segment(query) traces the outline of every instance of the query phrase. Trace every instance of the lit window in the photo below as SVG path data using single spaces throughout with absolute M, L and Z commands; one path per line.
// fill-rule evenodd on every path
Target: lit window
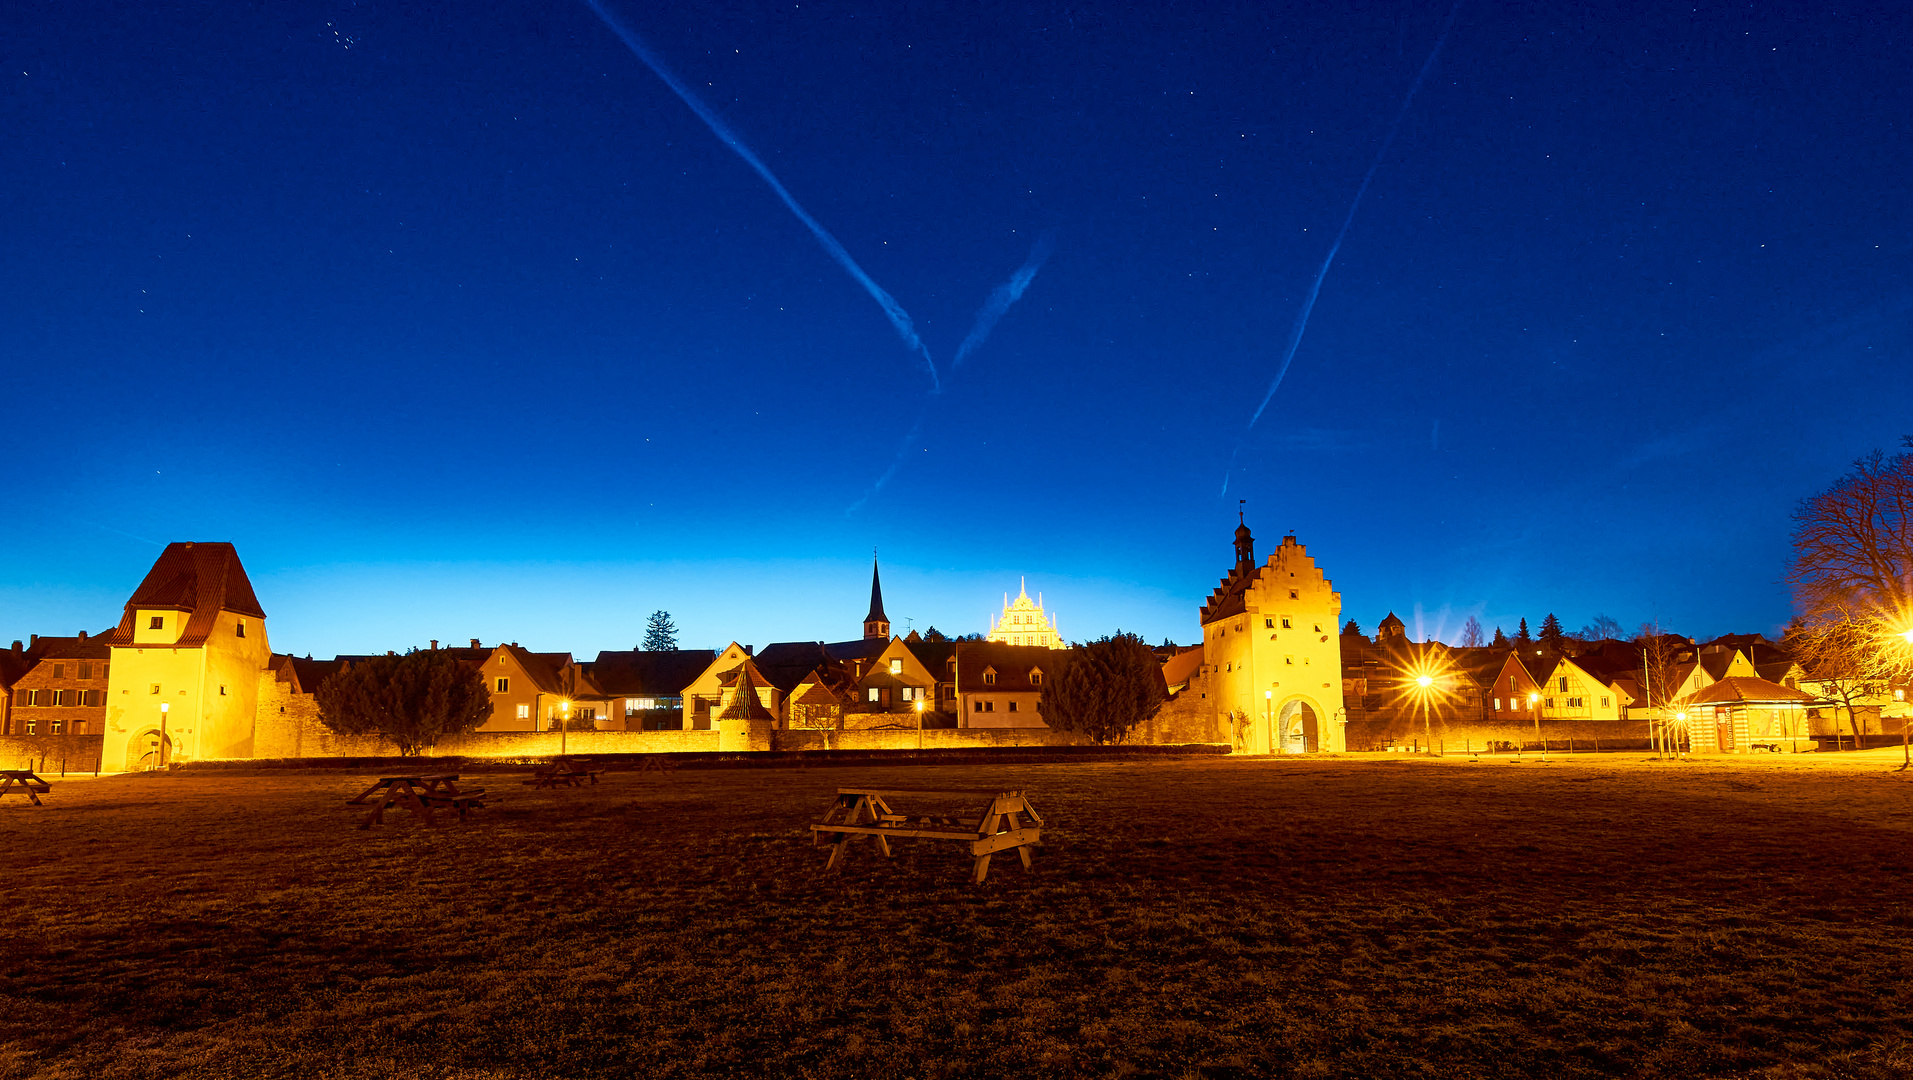
M 58 735 L 62 733 L 63 729 L 63 724 L 61 720 L 57 719 L 50 720 L 49 726 L 51 734 Z
M 900 658 L 895 658 L 890 661 L 890 672 L 893 674 L 900 674 L 902 671 L 902 662 Z
M 508 677 L 498 677 L 495 681 L 495 692 L 501 694 L 509 692 L 510 680 Z
M 867 692 L 868 694 L 867 700 L 871 702 L 875 702 L 879 700 L 879 689 L 876 687 L 870 687 Z
M 1894 699 L 1897 701 L 1905 701 L 1905 689 L 1895 689 L 1894 694 Z
M 1498 698 L 1494 698 L 1494 709 L 1497 711 L 1502 711 L 1502 699 Z
M 149 629 L 156 630 L 163 629 L 164 625 L 164 616 L 155 615 L 150 618 L 149 625 Z
M 530 719 L 530 704 L 519 704 L 516 708 L 516 716 L 520 719 Z

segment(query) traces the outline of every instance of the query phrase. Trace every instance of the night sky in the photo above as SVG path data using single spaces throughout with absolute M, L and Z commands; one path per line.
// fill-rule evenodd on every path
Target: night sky
M 673 611 L 686 646 L 858 637 L 874 547 L 895 626 L 976 632 L 1024 574 L 1077 641 L 1120 629 L 1195 642 L 1198 605 L 1228 567 L 1239 498 L 1264 554 L 1289 530 L 1310 548 L 1367 631 L 1388 611 L 1451 642 L 1470 613 L 1491 629 L 1556 612 L 1571 631 L 1601 613 L 1702 637 L 1783 625 L 1789 511 L 1863 453 L 1909 433 L 1913 8 L 1903 4 L 1570 6 L 1465 0 L 1448 4 L 904 5 L 881 1 L 605 5 L 911 320 L 921 352 L 769 184 L 586 4 L 221 3 L 8 3 L 1 12 L 0 335 L 8 496 L 0 546 L 0 637 L 104 628 L 167 540 L 232 540 L 251 571 L 276 649 L 322 656 L 477 637 L 584 654 L 634 646 L 652 609 Z M 1358 189 L 1375 168 L 1269 408 L 1249 430 Z M 990 296 L 1041 261 L 1025 291 L 953 369 Z

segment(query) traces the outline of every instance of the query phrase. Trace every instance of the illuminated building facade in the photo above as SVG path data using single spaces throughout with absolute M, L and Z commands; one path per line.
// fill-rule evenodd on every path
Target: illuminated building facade
M 1287 535 L 1264 565 L 1255 563 L 1251 531 L 1242 523 L 1235 533 L 1236 563 L 1201 609 L 1203 666 L 1209 677 L 1209 695 L 1219 731 L 1248 753 L 1340 752 L 1345 749 L 1341 646 L 1338 630 L 1342 598 L 1295 537 Z
M 1045 614 L 1040 595 L 1034 602 L 1027 596 L 1026 583 L 1020 580 L 1018 597 L 1013 601 L 1005 593 L 1003 610 L 1000 615 L 992 617 L 991 628 L 986 637 L 987 641 L 1006 645 L 1047 647 L 1053 649 L 1068 648 L 1056 628 L 1054 617 Z

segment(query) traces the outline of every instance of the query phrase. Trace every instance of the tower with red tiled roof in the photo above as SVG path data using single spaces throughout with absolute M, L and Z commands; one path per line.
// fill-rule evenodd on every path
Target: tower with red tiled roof
M 126 603 L 119 626 L 106 637 L 111 653 L 101 766 L 104 771 L 138 770 L 184 759 L 250 757 L 253 753 L 259 679 L 272 663 L 263 611 L 233 545 L 225 542 L 177 542 L 168 545 Z

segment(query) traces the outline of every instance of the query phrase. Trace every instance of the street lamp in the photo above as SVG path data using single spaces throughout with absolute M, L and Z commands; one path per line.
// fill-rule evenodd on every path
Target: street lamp
M 155 748 L 155 768 L 163 768 L 165 763 L 165 752 L 168 739 L 167 732 L 167 716 L 169 709 L 169 703 L 162 702 L 159 707 L 161 714 L 160 739 Z
M 1430 675 L 1424 673 L 1416 677 L 1415 682 L 1419 692 L 1421 708 L 1424 718 L 1424 731 L 1426 748 L 1425 752 L 1433 754 L 1433 745 L 1431 723 L 1429 712 L 1428 697 L 1429 689 L 1434 681 Z
M 1547 750 L 1545 740 L 1542 736 L 1539 721 L 1538 704 L 1541 696 L 1537 693 L 1531 692 L 1528 696 L 1531 714 L 1533 719 L 1537 740 L 1541 745 L 1543 756 L 1543 761 L 1547 761 Z
M 1272 704 L 1273 690 L 1268 688 L 1264 691 L 1265 701 L 1265 729 L 1269 732 L 1272 744 L 1272 753 L 1281 754 L 1285 752 L 1284 741 L 1278 742 L 1276 733 L 1273 726 L 1273 708 Z
M 567 752 L 567 738 L 571 703 L 565 698 L 561 703 L 562 717 L 560 721 L 561 745 L 561 756 L 565 756 Z

